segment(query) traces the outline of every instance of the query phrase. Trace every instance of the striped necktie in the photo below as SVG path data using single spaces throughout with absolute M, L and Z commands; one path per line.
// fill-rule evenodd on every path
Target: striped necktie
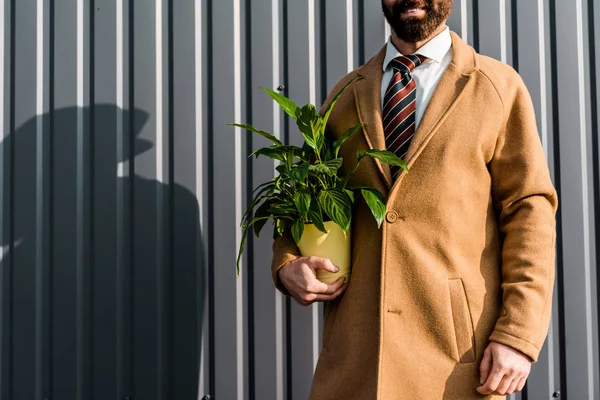
M 393 152 L 399 157 L 404 159 L 408 151 L 410 143 L 416 131 L 415 123 L 416 101 L 416 83 L 410 73 L 415 68 L 425 61 L 426 57 L 420 55 L 398 56 L 389 63 L 393 67 L 394 73 L 384 97 L 384 103 L 382 114 L 387 150 Z M 401 170 L 399 167 L 392 167 L 392 181 L 395 180 Z

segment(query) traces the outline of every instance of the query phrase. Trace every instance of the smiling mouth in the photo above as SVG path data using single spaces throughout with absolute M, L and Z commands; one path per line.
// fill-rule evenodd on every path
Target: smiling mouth
M 407 9 L 401 12 L 402 17 L 420 17 L 425 15 L 427 11 L 423 8 L 410 8 L 412 9 Z

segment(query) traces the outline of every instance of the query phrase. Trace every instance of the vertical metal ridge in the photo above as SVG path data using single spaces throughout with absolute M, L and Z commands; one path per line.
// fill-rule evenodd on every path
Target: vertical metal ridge
M 123 0 L 116 0 L 116 63 L 115 67 L 116 71 L 116 85 L 115 89 L 117 110 L 116 111 L 116 124 L 115 128 L 116 136 L 116 153 L 119 160 L 123 160 L 123 132 L 124 128 L 123 113 L 123 107 L 124 103 L 123 92 Z M 122 327 L 123 315 L 122 305 L 123 292 L 121 276 L 123 267 L 123 233 L 122 229 L 117 229 L 116 234 L 116 264 L 117 276 L 116 289 L 116 304 L 117 312 L 116 325 L 117 329 L 116 336 L 116 353 L 117 397 L 123 397 L 123 352 L 124 348 L 123 343 Z M 124 212 L 123 184 L 118 181 L 116 188 L 116 217 L 117 221 L 123 221 Z M 118 172 L 119 177 L 123 175 Z
M 122 305 L 123 315 L 123 326 L 124 360 L 125 389 L 127 394 L 133 395 L 135 388 L 134 335 L 135 318 L 134 307 L 135 300 L 134 267 L 136 259 L 135 254 L 135 242 L 134 238 L 136 233 L 135 220 L 135 132 L 136 128 L 135 109 L 135 88 L 135 0 L 129 0 L 127 8 L 127 45 L 127 103 L 128 119 L 124 133 L 124 141 L 126 141 L 127 154 L 123 153 L 128 158 L 128 168 L 127 175 L 129 179 L 128 185 L 123 184 L 123 197 L 124 203 L 127 207 L 128 218 L 124 225 L 126 230 L 123 240 L 124 255 L 120 279 L 123 289 Z
M 216 363 L 215 344 L 216 340 L 215 321 L 216 317 L 215 312 L 215 294 L 214 287 L 215 277 L 214 262 L 215 258 L 214 239 L 215 226 L 214 171 L 214 156 L 213 152 L 214 148 L 214 105 L 210 100 L 207 104 L 206 114 L 207 126 L 207 157 L 206 161 L 208 182 L 207 183 L 207 189 L 209 201 L 207 213 L 208 219 L 208 241 L 207 245 L 208 249 L 208 262 L 207 266 L 208 274 L 207 288 L 208 294 L 208 312 L 209 352 L 208 356 L 209 360 L 208 367 L 209 383 L 208 388 L 211 392 L 216 390 L 216 375 L 215 371 Z M 206 75 L 207 99 L 214 99 L 214 66 L 212 61 L 214 52 L 213 39 L 214 35 L 213 28 L 213 4 L 212 0 L 206 0 L 206 53 L 207 57 L 206 68 L 207 68 Z
M 309 52 L 308 56 L 309 80 L 309 102 L 312 104 L 316 104 L 316 53 L 315 20 L 316 16 L 315 5 L 315 0 L 308 0 L 308 48 Z M 311 306 L 312 318 L 312 342 L 313 344 L 312 349 L 313 371 L 316 366 L 319 350 L 319 322 L 318 308 L 315 304 Z
M 284 385 L 285 399 L 292 400 L 292 357 L 291 334 L 290 301 L 289 297 L 285 297 L 277 292 L 281 302 L 282 314 L 282 349 L 284 360 L 282 378 Z M 283 94 L 289 95 L 289 53 L 290 49 L 289 36 L 289 18 L 288 0 L 282 0 L 281 20 L 282 32 L 282 58 L 283 62 L 282 67 L 283 81 L 287 84 Z M 283 134 L 282 139 L 285 144 L 289 144 L 290 140 L 290 118 L 284 115 L 283 122 Z
M 561 183 L 561 172 L 560 167 L 561 163 L 560 150 L 560 116 L 559 112 L 558 77 L 557 67 L 558 65 L 556 7 L 556 0 L 550 0 L 549 7 L 549 15 L 550 45 L 551 51 L 550 55 L 552 67 L 551 76 L 552 86 L 553 90 L 552 95 L 552 105 L 554 157 L 554 169 L 555 177 L 554 184 L 560 198 L 562 190 Z M 557 252 L 556 262 L 557 294 L 559 307 L 558 311 L 559 319 L 558 323 L 560 335 L 559 337 L 560 347 L 559 361 L 560 365 L 560 386 L 561 394 L 566 400 L 568 397 L 568 384 L 567 386 L 568 373 L 566 357 L 565 300 L 564 279 L 563 243 L 562 239 L 563 235 L 562 224 L 562 208 L 559 207 L 556 214 L 557 232 L 556 244 Z
M 236 311 L 236 342 L 237 364 L 236 368 L 237 400 L 244 400 L 244 319 L 243 312 L 244 306 L 243 301 L 244 297 L 243 282 L 244 275 L 243 260 L 239 275 L 236 280 L 236 293 L 235 297 Z M 242 112 L 241 53 L 241 0 L 233 0 L 233 37 L 234 41 L 233 46 L 234 70 L 234 121 L 240 121 Z M 234 150 L 235 186 L 235 226 L 240 226 L 242 215 L 242 199 L 243 195 L 242 174 L 242 153 L 241 132 L 241 128 L 235 128 Z M 236 229 L 235 239 L 235 243 L 240 243 L 241 237 L 240 229 Z
M 10 178 L 5 167 L 6 160 L 5 155 L 8 142 L 7 137 L 8 131 L 5 126 L 5 97 L 7 92 L 5 86 L 5 64 L 7 57 L 5 53 L 5 42 L 6 38 L 5 31 L 7 26 L 5 16 L 5 11 L 6 5 L 3 1 L 0 5 L 0 398 L 6 397 L 5 393 L 6 388 L 5 373 L 8 359 L 5 346 L 5 328 L 9 325 L 4 312 L 6 305 L 6 282 L 5 278 L 6 262 L 3 262 L 7 240 L 11 239 L 5 237 L 5 227 L 6 219 L 5 212 L 7 208 L 5 205 L 5 190 L 6 180 Z
M 247 362 L 244 366 L 247 371 L 247 388 L 246 393 L 249 400 L 256 400 L 256 348 L 255 309 L 255 238 L 251 233 L 247 237 L 246 254 L 247 265 L 245 269 L 246 275 L 246 290 L 244 298 L 246 307 L 246 347 Z M 252 19 L 252 8 L 249 0 L 245 0 L 244 5 L 244 42 L 245 46 L 243 54 L 246 61 L 244 65 L 245 81 L 244 93 L 245 119 L 250 124 L 254 124 L 253 91 L 253 79 L 252 54 L 253 48 Z M 252 158 L 245 158 L 245 186 L 244 184 L 246 206 L 252 202 L 254 167 Z M 253 139 L 252 135 L 245 135 L 245 154 L 251 154 L 253 149 Z M 275 18 L 271 16 L 271 22 Z M 274 36 L 273 40 L 278 39 Z
M 86 204 L 88 213 L 87 220 L 87 239 L 84 243 L 89 247 L 83 257 L 83 265 L 87 265 L 87 276 L 86 287 L 88 291 L 87 297 L 88 327 L 87 337 L 88 341 L 87 345 L 88 357 L 88 392 L 84 394 L 89 397 L 95 387 L 94 354 L 94 341 L 95 337 L 94 326 L 94 286 L 93 281 L 96 264 L 95 257 L 95 198 L 95 163 L 94 138 L 96 133 L 95 128 L 95 71 L 95 16 L 94 12 L 96 0 L 90 0 L 87 7 L 87 17 L 88 25 L 86 30 L 88 47 L 84 51 L 84 69 L 88 68 L 88 74 L 82 85 L 88 89 L 87 107 L 89 111 L 89 117 L 87 124 L 88 133 L 87 138 L 88 148 L 87 175 L 83 178 L 88 180 L 87 193 L 88 199 Z M 84 200 L 86 194 L 84 190 Z
M 166 350 L 166 368 L 165 377 L 166 381 L 165 390 L 167 398 L 172 398 L 174 391 L 175 374 L 173 357 L 175 353 L 174 348 L 174 278 L 173 267 L 175 263 L 175 163 L 175 135 L 174 86 L 174 0 L 166 0 L 167 8 L 167 27 L 166 31 L 167 53 L 167 93 L 166 97 L 167 113 L 167 150 L 164 156 L 167 162 L 167 172 L 168 186 L 164 189 L 167 193 L 166 204 L 165 208 L 166 212 L 167 245 L 164 267 L 166 274 L 166 301 L 165 308 L 166 312 L 165 321 L 166 336 L 164 341 Z M 196 364 L 200 359 L 196 357 Z
M 598 119 L 598 85 L 596 48 L 595 27 L 594 20 L 596 11 L 594 3 L 594 0 L 588 0 L 588 22 L 587 20 L 589 43 L 588 43 L 590 66 L 590 81 L 591 125 L 592 147 L 593 186 L 594 210 L 594 223 L 595 239 L 594 248 L 597 258 L 600 251 L 600 211 L 599 213 L 600 205 L 600 157 L 599 153 L 600 149 L 600 143 L 598 130 L 599 126 Z M 596 301 L 596 309 L 597 315 L 600 311 L 600 295 L 597 294 Z M 596 288 L 600 288 L 600 274 L 596 273 Z M 600 331 L 596 335 L 600 335 Z
M 206 379 L 208 364 L 207 343 L 209 343 L 208 324 L 205 323 L 208 315 L 208 296 L 203 284 L 208 283 L 208 271 L 202 266 L 207 266 L 206 257 L 205 234 L 206 230 L 205 219 L 205 209 L 203 195 L 205 169 L 204 164 L 204 147 L 203 114 L 204 110 L 203 97 L 204 86 L 203 63 L 203 17 L 202 0 L 198 0 L 194 2 L 195 24 L 195 97 L 195 157 L 196 162 L 195 167 L 196 174 L 195 195 L 201 197 L 198 205 L 199 215 L 198 228 L 199 246 L 196 250 L 197 258 L 197 287 L 201 288 L 197 302 L 204 306 L 200 311 L 201 317 L 198 321 L 199 374 L 198 385 L 198 400 L 208 391 Z
M 156 114 L 155 136 L 156 188 L 156 239 L 157 243 L 156 250 L 156 260 L 157 320 L 157 370 L 156 391 L 158 399 L 164 399 L 166 386 L 165 377 L 165 354 L 166 350 L 164 345 L 165 335 L 165 305 L 166 299 L 165 292 L 164 227 L 165 221 L 163 183 L 164 185 L 164 115 L 165 111 L 164 106 L 163 47 L 163 0 L 155 0 L 155 86 L 156 96 L 155 100 Z
M 346 29 L 347 51 L 347 71 L 350 72 L 354 69 L 354 35 L 353 12 L 353 0 L 346 0 Z
M 538 65 L 540 84 L 540 135 L 544 153 L 547 160 L 549 160 L 549 147 L 550 135 L 548 131 L 548 113 L 547 90 L 546 55 L 546 40 L 545 17 L 545 0 L 537 0 L 537 14 L 539 53 Z M 547 339 L 548 363 L 546 371 L 549 385 L 547 389 L 551 394 L 557 386 L 555 380 L 555 366 L 556 362 L 554 329 L 554 325 L 558 323 L 554 318 L 550 319 Z M 517 44 L 513 44 L 514 53 L 517 67 L 519 63 Z M 512 25 L 515 32 L 514 37 L 518 37 L 518 28 L 516 23 Z M 517 5 L 517 1 L 514 0 L 513 11 L 516 15 Z M 529 387 L 526 386 L 525 391 L 526 397 L 529 397 Z
M 537 0 L 538 6 L 539 57 L 540 94 L 541 134 L 541 139 L 546 157 L 548 157 L 548 146 L 549 142 L 548 121 L 547 89 L 546 57 L 546 40 L 545 25 L 544 6 L 545 0 Z M 516 3 L 513 7 L 516 8 Z
M 9 133 L 15 131 L 15 106 L 14 108 L 16 94 L 15 85 L 15 54 L 16 50 L 15 27 L 15 4 L 16 0 L 10 0 L 10 101 L 9 128 L 8 132 L 9 136 L 9 193 L 8 198 L 9 204 L 7 208 L 9 211 L 9 226 L 8 230 L 9 240 L 9 260 L 7 277 L 9 292 L 6 296 L 9 304 L 6 306 L 8 313 L 8 325 L 7 329 L 8 337 L 6 341 L 9 354 L 8 355 L 6 379 L 5 387 L 0 395 L 8 394 L 8 398 L 13 397 L 14 393 L 13 375 L 14 353 L 13 349 L 14 335 L 11 328 L 14 324 L 14 293 L 12 284 L 14 271 L 14 258 L 13 256 L 15 245 L 14 241 L 15 237 L 15 220 L 13 210 L 14 205 L 15 181 L 15 138 Z
M 55 128 L 54 118 L 55 80 L 55 6 L 53 1 L 49 6 L 48 28 L 49 32 L 48 37 L 49 44 L 48 77 L 48 97 L 49 133 L 48 166 L 48 233 L 48 251 L 46 283 L 47 292 L 45 296 L 46 310 L 45 322 L 46 336 L 46 345 L 45 364 L 46 372 L 44 375 L 44 384 L 43 388 L 45 395 L 49 396 L 53 389 L 53 364 L 52 360 L 53 354 L 53 307 L 54 297 L 52 281 L 52 277 L 54 269 L 54 181 L 55 173 L 54 169 L 55 147 Z
M 86 317 L 85 282 L 85 274 L 83 262 L 84 248 L 84 184 L 84 135 L 83 118 L 84 96 L 84 28 L 83 24 L 84 18 L 84 9 L 83 0 L 76 0 L 77 13 L 76 66 L 77 73 L 76 78 L 77 97 L 76 118 L 77 151 L 76 192 L 76 229 L 77 233 L 76 246 L 76 263 L 77 331 L 76 355 L 77 361 L 76 391 L 78 400 L 84 400 L 86 391 L 85 362 L 85 338 L 86 332 L 85 321 Z
M 309 103 L 316 104 L 316 56 L 315 19 L 316 15 L 315 10 L 315 0 L 308 0 L 308 48 L 309 52 L 308 56 L 309 74 Z
M 133 378 L 132 347 L 132 321 L 134 317 L 131 313 L 132 295 L 129 264 L 133 261 L 133 240 L 127 240 L 127 237 L 133 235 L 133 191 L 130 187 L 126 187 L 126 180 L 120 178 L 117 182 L 116 191 L 116 224 L 117 228 L 116 237 L 117 259 L 116 272 L 116 305 L 117 309 L 116 328 L 116 351 L 117 393 L 118 398 L 124 398 L 131 395 Z M 123 171 L 123 175 L 133 179 L 133 150 L 134 114 L 133 72 L 134 60 L 133 56 L 134 36 L 133 11 L 134 4 L 133 0 L 116 0 L 116 93 L 117 111 L 115 128 L 117 137 L 116 152 L 120 160 L 128 160 L 128 171 Z M 125 121 L 124 108 L 126 103 L 129 110 L 128 119 Z M 126 141 L 130 145 L 127 154 L 125 145 Z M 128 45 L 126 53 L 124 45 Z M 125 95 L 127 90 L 127 100 Z
M 473 0 L 472 10 L 473 28 L 473 46 L 477 52 L 479 52 L 480 46 L 480 41 L 479 18 L 479 0 Z
M 364 0 L 358 0 L 358 10 L 357 14 L 358 20 L 358 42 L 357 46 L 358 58 L 358 65 L 360 66 L 365 63 L 365 20 L 364 15 L 365 5 Z
M 519 69 L 519 40 L 518 17 L 518 13 L 517 0 L 511 0 L 511 16 L 512 44 L 512 61 L 513 67 L 518 73 Z M 540 43 L 540 47 L 544 44 Z
M 589 217 L 590 217 L 588 188 L 587 141 L 587 127 L 585 101 L 586 91 L 584 53 L 583 24 L 583 19 L 582 0 L 576 0 L 577 32 L 577 54 L 579 97 L 581 152 L 580 156 L 582 177 L 583 220 L 584 240 L 584 270 L 586 286 L 585 288 L 586 330 L 586 342 L 588 350 L 587 356 L 588 392 L 592 396 L 594 392 L 594 370 L 593 355 L 592 351 L 593 347 L 592 307 L 591 290 L 591 269 L 590 250 L 591 252 Z
M 35 95 L 36 103 L 36 178 L 35 222 L 36 226 L 35 241 L 35 285 L 36 291 L 35 308 L 36 312 L 35 321 L 35 394 L 39 399 L 44 395 L 43 390 L 44 370 L 43 366 L 44 358 L 44 337 L 43 333 L 44 317 L 43 309 L 44 305 L 44 227 L 44 163 L 45 159 L 44 148 L 44 87 L 45 83 L 44 74 L 46 65 L 44 48 L 45 42 L 45 25 L 44 0 L 36 0 L 36 91 Z
M 467 4 L 467 0 L 460 0 L 461 8 L 461 18 L 460 16 L 461 22 L 461 36 L 463 41 L 467 43 L 468 43 L 469 39 L 468 32 L 468 17 Z
M 283 355 L 284 351 L 283 342 L 283 319 L 282 296 L 277 290 L 273 290 L 275 303 L 275 363 L 276 367 L 275 386 L 276 400 L 284 400 L 284 379 L 283 375 L 284 363 Z M 280 0 L 271 0 L 272 42 L 272 68 L 273 74 L 272 87 L 275 88 L 279 86 L 280 82 L 280 25 L 282 22 L 280 4 Z M 278 139 L 282 140 L 281 130 L 281 113 L 277 104 L 274 101 L 272 105 L 274 134 Z M 277 162 L 273 161 L 273 173 L 275 176 L 276 170 Z M 285 22 L 285 17 L 282 21 Z M 285 42 L 285 35 L 283 39 Z
M 506 6 L 506 0 L 499 0 L 499 8 L 500 30 L 500 44 L 501 60 L 503 63 L 507 63 L 507 29 Z
M 328 95 L 327 70 L 328 72 L 327 63 L 328 58 L 327 45 L 327 18 L 326 5 L 325 1 L 320 1 L 319 6 L 319 17 L 320 33 L 319 37 L 320 63 L 320 81 L 321 103 L 324 103 Z M 290 121 L 288 117 L 285 117 L 286 121 Z

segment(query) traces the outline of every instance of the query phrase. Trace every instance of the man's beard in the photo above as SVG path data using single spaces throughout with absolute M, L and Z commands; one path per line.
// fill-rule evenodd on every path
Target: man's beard
M 400 4 L 396 3 L 388 9 L 382 0 L 382 6 L 384 14 L 388 22 L 398 37 L 405 42 L 410 43 L 415 43 L 429 38 L 444 21 L 448 18 L 452 11 L 453 5 L 453 0 L 440 0 L 435 8 L 431 0 L 406 0 Z M 415 17 L 402 20 L 400 16 L 402 12 L 417 8 L 422 8 L 426 11 L 426 15 L 422 18 Z

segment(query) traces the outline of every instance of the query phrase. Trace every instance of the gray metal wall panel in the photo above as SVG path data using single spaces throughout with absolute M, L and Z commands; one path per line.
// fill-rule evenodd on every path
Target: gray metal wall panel
M 316 91 L 319 84 L 315 62 L 316 56 L 316 41 L 315 22 L 319 15 L 321 4 L 313 0 L 301 2 L 287 0 L 286 4 L 288 13 L 286 20 L 288 32 L 287 52 L 287 69 L 286 95 L 292 98 L 299 104 L 305 104 L 309 102 L 316 102 Z M 288 345 L 287 362 L 288 368 L 287 375 L 288 381 L 287 396 L 299 399 L 308 398 L 309 389 L 316 360 L 314 353 L 315 344 L 318 340 L 314 333 L 318 328 L 318 305 L 304 308 L 292 301 L 286 300 L 289 320 L 287 334 Z M 288 120 L 288 129 L 286 133 L 286 139 L 291 144 L 297 145 L 301 143 L 301 136 L 296 133 L 294 121 Z
M 0 398 L 106 399 L 110 398 L 183 399 L 209 394 L 218 399 L 306 399 L 320 345 L 323 306 L 303 308 L 273 290 L 269 270 L 271 247 L 269 225 L 259 239 L 249 240 L 241 278 L 234 277 L 240 215 L 252 187 L 274 175 L 273 162 L 246 159 L 244 154 L 266 142 L 225 126 L 229 121 L 249 121 L 291 143 L 301 142 L 295 127 L 257 87 L 279 88 L 299 103 L 320 102 L 342 74 L 366 61 L 384 45 L 386 30 L 379 0 L 200 0 L 139 2 L 132 0 L 4 0 L 0 5 L 1 97 L 0 118 L 0 227 Z M 448 25 L 484 54 L 507 61 L 519 71 L 532 95 L 541 137 L 560 197 L 557 278 L 551 331 L 525 391 L 511 399 L 546 399 L 560 390 L 561 398 L 590 399 L 600 397 L 597 266 L 600 190 L 597 83 L 600 4 L 594 0 L 516 1 L 458 0 Z
M 268 251 L 257 251 L 248 254 L 248 261 L 252 256 L 252 261 L 247 264 L 248 282 L 249 330 L 249 339 L 253 345 L 249 347 L 249 390 L 256 398 L 283 399 L 283 314 L 283 297 L 272 290 L 272 281 L 270 275 L 262 273 L 270 264 L 270 256 Z M 281 24 L 282 8 L 280 4 L 271 0 L 258 0 L 252 4 L 246 15 L 248 37 L 246 37 L 251 61 L 248 65 L 247 105 L 247 120 L 281 137 L 282 118 L 265 92 L 253 89 L 259 86 L 271 88 L 281 86 L 280 44 L 275 38 L 281 34 Z M 255 186 L 274 177 L 274 162 L 261 158 L 250 160 L 247 164 L 251 173 L 251 186 Z M 259 238 L 253 238 L 249 245 L 257 249 L 268 249 L 272 242 L 271 227 L 269 223 Z M 269 145 L 267 140 L 260 137 L 253 137 L 248 140 L 249 149 Z
M 12 5 L 5 2 L 0 5 L 0 54 L 5 55 L 0 63 L 0 85 L 2 89 L 0 112 L 2 143 L 0 143 L 0 220 L 0 299 L 0 397 L 8 397 L 11 389 L 11 359 L 12 355 L 11 348 L 11 288 L 12 284 L 11 267 L 11 245 L 12 241 L 11 222 L 12 208 L 11 204 L 12 162 L 12 141 L 10 133 L 11 128 L 12 102 L 12 62 L 14 58 L 11 51 L 12 45 Z

